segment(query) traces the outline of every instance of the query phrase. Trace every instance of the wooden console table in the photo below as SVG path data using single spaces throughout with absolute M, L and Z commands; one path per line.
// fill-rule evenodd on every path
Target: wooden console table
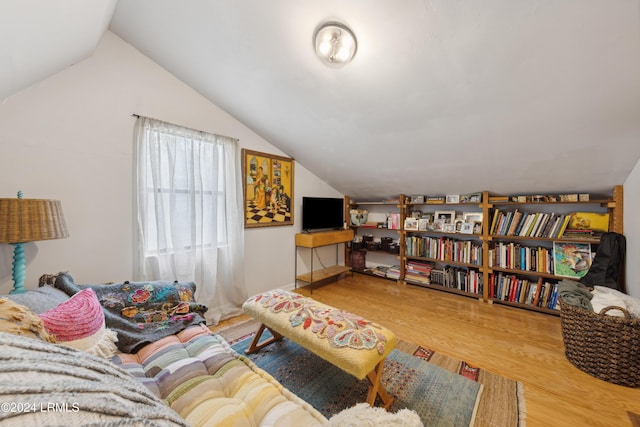
M 336 230 L 332 231 L 309 233 L 298 233 L 295 237 L 296 250 L 295 269 L 295 289 L 299 280 L 310 284 L 310 294 L 312 290 L 313 283 L 328 279 L 339 275 L 346 272 L 351 271 L 351 267 L 338 264 L 338 245 L 353 240 L 354 234 L 354 230 Z M 336 245 L 336 260 L 335 265 L 320 269 L 314 271 L 313 263 L 314 253 L 315 249 L 321 247 L 330 245 Z M 311 272 L 299 275 L 297 271 L 298 247 L 302 247 L 311 249 Z

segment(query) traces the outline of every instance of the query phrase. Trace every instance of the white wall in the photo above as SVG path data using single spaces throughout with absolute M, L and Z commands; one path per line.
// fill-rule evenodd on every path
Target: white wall
M 640 212 L 640 160 L 638 162 L 628 177 L 624 184 L 624 216 L 623 220 L 626 239 L 627 250 L 626 257 L 626 285 L 627 293 L 635 297 L 640 298 L 640 224 L 639 216 Z
M 79 283 L 130 280 L 132 273 L 132 134 L 136 113 L 197 129 L 238 138 L 242 147 L 279 155 L 285 155 L 245 126 L 184 84 L 112 33 L 107 32 L 93 56 L 0 102 L 0 197 L 14 197 L 22 189 L 25 198 L 51 198 L 61 200 L 70 235 L 67 239 L 29 243 L 25 245 L 27 260 L 26 288 L 35 288 L 39 275 L 68 270 Z M 245 233 L 246 257 L 246 278 L 249 294 L 276 287 L 292 287 L 294 279 L 294 234 L 300 230 L 300 201 L 302 195 L 342 196 L 296 162 L 295 167 L 294 226 L 248 229 Z M 12 246 L 0 244 L 0 293 L 7 293 L 11 288 Z

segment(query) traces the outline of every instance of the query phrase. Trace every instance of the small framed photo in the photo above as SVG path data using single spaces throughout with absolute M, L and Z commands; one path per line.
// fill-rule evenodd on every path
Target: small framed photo
M 463 222 L 461 225 L 460 233 L 463 234 L 474 234 L 474 223 L 468 222 Z
M 482 193 L 469 193 L 471 194 L 462 195 L 460 198 L 460 203 L 481 203 L 482 201 Z
M 482 221 L 474 221 L 473 224 L 473 234 L 477 234 L 478 235 L 482 234 Z
M 445 203 L 450 204 L 460 203 L 460 195 L 446 195 L 445 199 Z
M 428 212 L 422 212 L 421 218 L 419 219 L 425 219 L 428 221 L 426 222 L 431 222 L 433 219 L 433 214 Z
M 456 212 L 454 211 L 435 211 L 434 214 L 434 221 L 437 220 L 442 219 L 446 223 L 454 224 L 453 223 L 453 222 L 456 216 Z
M 424 195 L 414 195 L 410 196 L 410 203 L 413 204 L 421 204 L 425 202 L 425 200 Z
M 404 224 L 404 229 L 407 230 L 417 231 L 418 229 L 418 219 L 414 218 L 406 218 Z
M 443 230 L 444 225 L 446 224 L 445 219 L 435 219 L 432 224 L 432 228 L 434 232 L 435 231 L 442 232 Z
M 454 221 L 455 232 L 461 232 L 462 225 L 464 222 L 463 218 L 461 217 L 457 217 Z
M 456 232 L 455 227 L 456 226 L 452 223 L 445 223 L 443 226 L 442 231 L 446 233 L 454 233 Z
M 422 212 L 420 211 L 413 211 L 410 216 L 413 218 L 418 219 L 422 217 Z
M 464 213 L 463 214 L 463 218 L 465 222 L 470 222 L 472 223 L 476 221 L 482 222 L 483 220 L 483 213 L 481 212 L 466 212 Z
M 427 231 L 429 226 L 430 220 L 426 218 L 422 218 L 418 219 L 418 230 L 421 231 Z

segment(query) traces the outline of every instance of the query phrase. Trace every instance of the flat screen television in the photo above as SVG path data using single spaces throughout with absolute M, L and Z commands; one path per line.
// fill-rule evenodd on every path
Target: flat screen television
M 338 229 L 343 228 L 344 222 L 344 199 L 340 198 L 316 197 L 302 197 L 302 231 L 316 231 Z

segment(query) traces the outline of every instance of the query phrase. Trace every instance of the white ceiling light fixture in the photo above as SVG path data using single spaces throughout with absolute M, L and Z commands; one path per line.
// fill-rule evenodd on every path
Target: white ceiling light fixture
M 319 26 L 314 33 L 314 40 L 316 55 L 327 64 L 333 67 L 338 68 L 343 66 L 352 60 L 356 53 L 357 49 L 357 41 L 354 34 L 346 25 L 336 22 L 327 22 Z

